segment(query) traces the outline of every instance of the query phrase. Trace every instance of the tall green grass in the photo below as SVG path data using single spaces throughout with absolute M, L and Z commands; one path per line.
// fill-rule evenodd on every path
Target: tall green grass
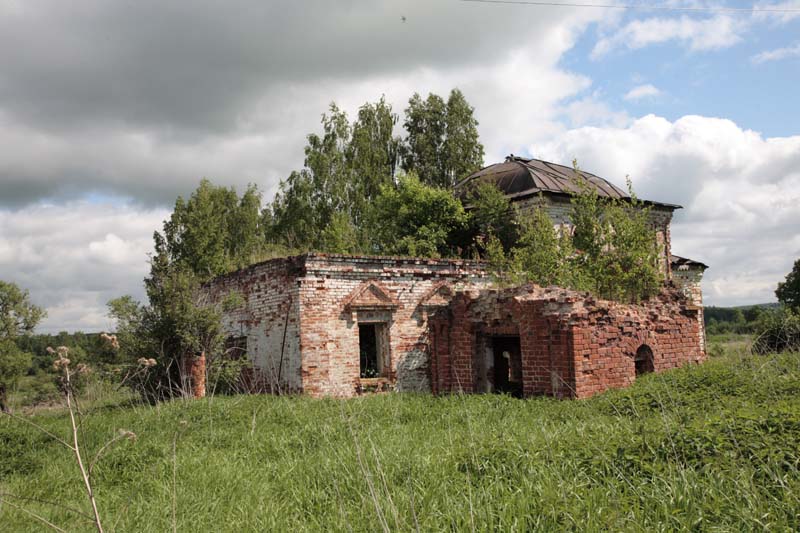
M 610 392 L 585 401 L 519 400 L 497 395 L 433 397 L 427 395 L 391 394 L 347 400 L 246 396 L 174 402 L 153 407 L 125 404 L 85 408 L 82 432 L 89 455 L 122 428 L 134 431 L 139 439 L 114 447 L 96 466 L 94 485 L 107 530 L 135 531 L 267 531 L 495 530 L 668 531 L 686 529 L 709 531 L 796 530 L 800 527 L 800 355 L 753 357 L 729 353 L 701 365 L 642 378 L 630 389 Z M 72 510 L 89 511 L 71 453 L 37 430 L 6 417 L 0 419 L 0 490 L 3 500 L 32 511 L 69 531 L 91 530 L 92 524 Z M 0 502 L 0 531 L 41 531 L 43 525 L 17 509 Z M 63 411 L 45 411 L 32 420 L 61 436 L 69 426 Z

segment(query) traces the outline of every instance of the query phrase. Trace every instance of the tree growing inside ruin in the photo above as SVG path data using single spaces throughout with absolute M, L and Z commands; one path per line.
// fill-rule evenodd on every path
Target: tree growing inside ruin
M 387 185 L 399 186 L 397 170 L 401 166 L 405 174 L 415 173 L 422 184 L 449 190 L 457 180 L 479 168 L 483 162 L 483 147 L 479 140 L 474 111 L 460 91 L 454 89 L 446 100 L 432 93 L 425 99 L 416 94 L 410 99 L 403 124 L 405 137 L 395 134 L 398 117 L 382 96 L 377 102 L 362 104 L 354 121 L 350 122 L 346 113 L 333 103 L 322 117 L 321 132 L 308 134 L 303 168 L 292 172 L 286 179 L 281 181 L 274 199 L 263 211 L 262 220 L 267 242 L 300 251 L 315 250 L 345 253 L 373 253 L 369 214 L 372 205 Z
M 467 213 L 467 222 L 466 233 L 459 236 L 458 246 L 462 249 L 462 256 L 468 258 L 480 258 L 486 254 L 491 241 L 496 240 L 491 246 L 500 245 L 504 253 L 509 251 L 516 243 L 520 236 L 521 224 L 521 218 L 517 208 L 510 201 L 496 186 L 486 183 L 481 183 L 471 190 L 467 191 L 462 201 Z
M 649 208 L 638 199 L 633 190 L 632 185 L 628 180 L 629 198 L 625 200 L 612 199 L 599 196 L 595 190 L 580 186 L 580 191 L 572 197 L 571 221 L 574 225 L 573 246 L 577 252 L 573 257 L 575 286 L 589 290 L 602 297 L 619 301 L 636 302 L 656 294 L 664 281 L 664 273 L 659 270 L 658 262 L 659 256 L 655 231 L 648 223 Z
M 467 222 L 467 216 L 461 203 L 454 197 L 450 191 L 423 184 L 416 175 L 410 174 L 401 177 L 397 186 L 385 185 L 376 199 L 370 212 L 369 225 L 371 229 L 371 248 L 375 253 L 387 255 L 404 255 L 430 257 L 451 257 L 457 254 L 457 250 L 453 243 L 455 235 L 464 230 Z
M 6 412 L 10 409 L 7 396 L 9 391 L 17 381 L 29 368 L 31 364 L 31 354 L 20 350 L 15 341 L 20 335 L 29 335 L 45 315 L 43 309 L 31 303 L 28 292 L 19 288 L 16 284 L 0 280 L 0 411 Z
M 423 183 L 443 188 L 451 188 L 462 178 L 479 169 L 483 165 L 484 148 L 480 142 L 477 129 L 478 123 L 474 116 L 474 108 L 469 104 L 461 91 L 453 88 L 446 102 L 441 96 L 431 93 L 424 100 L 417 92 L 412 96 L 405 111 L 405 119 L 404 124 L 407 134 L 402 147 L 403 158 L 401 167 L 407 172 L 415 172 Z
M 628 302 L 637 302 L 656 294 L 663 283 L 664 273 L 659 270 L 655 231 L 648 224 L 648 208 L 637 199 L 629 184 L 630 200 L 619 200 L 600 197 L 591 188 L 579 186 L 571 201 L 570 225 L 564 224 L 556 226 L 543 207 L 536 208 L 529 216 L 520 218 L 521 224 L 519 239 L 506 249 L 495 236 L 490 241 L 486 253 L 486 257 L 497 277 L 507 283 L 532 282 L 541 285 L 557 285 L 579 290 L 587 290 L 603 298 Z
M 552 220 L 542 208 L 536 208 L 529 216 L 520 218 L 521 224 L 519 239 L 506 252 L 498 239 L 494 238 L 487 249 L 487 259 L 494 270 L 503 275 L 505 281 L 514 284 L 531 282 L 544 286 L 556 285 L 568 287 L 575 287 L 580 285 L 577 281 L 577 272 L 573 267 L 573 248 L 568 230 L 555 227 Z

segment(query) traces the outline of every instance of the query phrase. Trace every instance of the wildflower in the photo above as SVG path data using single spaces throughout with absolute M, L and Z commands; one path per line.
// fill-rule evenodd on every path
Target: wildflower
M 131 431 L 124 429 L 119 429 L 119 435 L 123 438 L 125 438 L 129 440 L 136 440 L 137 437 L 135 433 Z
M 90 367 L 85 364 L 81 363 L 77 365 L 76 370 L 77 373 L 82 375 L 89 374 L 91 371 Z
M 109 344 L 112 349 L 118 350 L 120 346 L 116 335 L 104 333 L 101 333 L 100 336 L 105 342 Z
M 55 354 L 55 350 L 51 347 L 49 345 L 46 349 L 47 353 L 50 354 Z
M 155 359 L 151 358 L 146 358 L 142 357 L 137 360 L 138 364 L 145 367 L 145 368 L 149 368 L 154 366 L 158 363 Z
M 67 368 L 70 363 L 70 359 L 64 357 L 60 357 L 54 361 L 53 366 L 55 370 L 60 370 L 63 368 Z
M 59 346 L 56 350 L 59 356 L 62 357 L 66 357 L 69 351 L 69 348 L 65 346 Z

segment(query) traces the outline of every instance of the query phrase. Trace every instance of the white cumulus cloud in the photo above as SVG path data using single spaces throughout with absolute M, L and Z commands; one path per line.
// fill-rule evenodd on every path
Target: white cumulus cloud
M 684 209 L 677 211 L 673 223 L 672 240 L 674 253 L 710 264 L 704 285 L 707 303 L 726 305 L 774 301 L 774 287 L 789 271 L 794 260 L 800 256 L 800 150 L 800 136 L 767 139 L 757 132 L 744 129 L 729 120 L 698 116 L 685 116 L 673 122 L 661 117 L 647 115 L 622 128 L 580 128 L 571 130 L 550 142 L 531 146 L 531 152 L 554 161 L 569 161 L 576 157 L 581 167 L 621 184 L 629 174 L 638 194 L 644 198 L 683 205 Z
M 48 315 L 38 330 L 46 332 L 65 330 L 102 330 L 111 327 L 105 308 L 107 300 L 130 293 L 140 300 L 144 298 L 142 281 L 148 271 L 148 255 L 152 250 L 152 234 L 170 214 L 166 209 L 148 209 L 137 206 L 80 201 L 58 205 L 39 204 L 20 210 L 0 210 L 0 279 L 13 282 L 30 291 L 33 302 L 46 308 Z
M 751 61 L 756 64 L 772 61 L 776 61 L 791 58 L 800 58 L 800 43 L 798 43 L 793 46 L 786 47 L 765 51 L 757 54 L 751 57 Z
M 625 100 L 633 101 L 645 98 L 658 96 L 662 94 L 660 90 L 651 84 L 642 84 L 644 85 L 639 85 L 633 88 L 624 95 Z
M 685 16 L 671 18 L 663 17 L 656 17 L 632 20 L 609 35 L 598 40 L 591 53 L 592 59 L 598 59 L 616 49 L 623 48 L 635 50 L 651 45 L 675 41 L 682 44 L 693 51 L 711 50 L 729 47 L 741 41 L 741 34 L 748 25 L 747 19 L 737 18 L 731 16 L 721 15 L 705 18 Z

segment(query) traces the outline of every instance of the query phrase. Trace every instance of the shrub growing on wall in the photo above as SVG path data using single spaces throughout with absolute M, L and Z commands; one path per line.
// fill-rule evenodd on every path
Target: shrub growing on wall
M 650 227 L 648 221 L 650 209 L 637 199 L 629 180 L 628 184 L 630 200 L 621 200 L 599 197 L 595 191 L 584 187 L 572 199 L 572 219 L 575 226 L 573 240 L 573 245 L 580 253 L 573 257 L 579 288 L 585 288 L 602 297 L 619 301 L 634 302 L 648 298 L 658 292 L 665 277 L 658 267 L 659 258 L 655 230 Z
M 631 199 L 625 201 L 600 197 L 588 187 L 580 187 L 580 191 L 572 197 L 571 228 L 566 225 L 557 227 L 543 208 L 537 208 L 528 217 L 521 217 L 519 239 L 506 251 L 498 238 L 493 238 L 487 248 L 487 259 L 498 277 L 508 283 L 532 282 L 542 285 L 558 285 L 579 290 L 587 290 L 603 298 L 629 302 L 638 302 L 657 293 L 663 281 L 663 274 L 659 269 L 655 231 L 649 227 L 648 219 L 649 209 L 640 202 L 631 190 Z

